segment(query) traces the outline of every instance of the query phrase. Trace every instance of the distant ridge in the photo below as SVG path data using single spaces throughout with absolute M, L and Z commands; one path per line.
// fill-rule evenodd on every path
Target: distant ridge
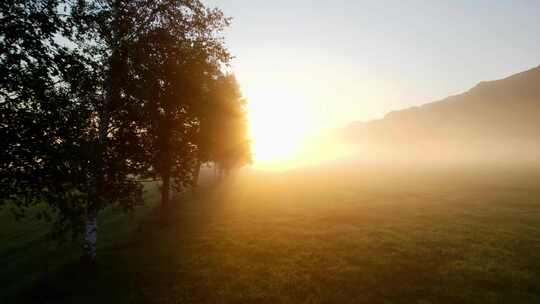
M 540 158 L 540 85 L 540 66 L 498 80 L 481 82 L 467 92 L 423 105 L 388 113 L 384 118 L 368 122 L 353 122 L 344 130 L 348 140 L 359 145 L 364 156 L 375 157 L 422 157 L 431 159 L 486 158 Z

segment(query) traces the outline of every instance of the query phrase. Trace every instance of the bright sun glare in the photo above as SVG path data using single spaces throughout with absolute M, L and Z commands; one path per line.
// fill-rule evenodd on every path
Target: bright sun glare
M 254 168 L 266 170 L 286 170 L 308 165 L 318 164 L 325 161 L 337 159 L 347 156 L 353 151 L 338 138 L 325 130 L 324 122 L 316 118 L 314 111 L 314 105 L 309 103 L 309 99 L 300 91 L 281 87 L 280 89 L 260 89 L 253 92 L 247 92 L 249 127 L 254 164 Z
M 283 90 L 269 91 L 262 90 L 249 96 L 248 111 L 250 126 L 250 134 L 252 142 L 252 150 L 255 167 L 267 169 L 279 169 L 290 166 L 296 159 L 300 158 L 305 140 L 309 135 L 312 130 L 312 123 L 306 99 L 303 95 L 292 91 Z

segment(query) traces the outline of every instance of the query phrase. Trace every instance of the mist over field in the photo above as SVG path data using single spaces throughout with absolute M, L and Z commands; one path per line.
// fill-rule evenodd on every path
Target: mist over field
M 337 136 L 341 136 L 355 151 L 351 158 L 380 164 L 409 163 L 421 166 L 452 164 L 458 165 L 479 163 L 496 165 L 501 164 L 532 165 L 540 162 L 540 66 L 499 80 L 481 82 L 467 92 L 416 107 L 390 112 L 381 119 L 365 122 L 352 123 L 341 131 Z
M 455 304 L 540 303 L 540 38 L 540 1 L 454 1 L 432 0 L 405 1 L 229 0 L 0 0 L 0 304 L 66 304 L 70 303 L 159 304 Z
M 80 269 L 78 243 L 52 245 L 47 240 L 50 226 L 29 218 L 17 222 L 6 209 L 0 215 L 1 258 L 5 263 L 0 279 L 5 289 L 2 295 L 9 303 L 70 303 L 83 301 L 110 303 L 334 303 L 535 303 L 540 301 L 540 160 L 540 67 L 501 80 L 482 82 L 465 93 L 414 108 L 392 112 L 378 120 L 354 123 L 313 138 L 303 162 L 277 170 L 254 166 L 232 171 L 224 180 L 216 165 L 202 166 L 197 189 L 172 193 L 173 210 L 164 215 L 155 208 L 160 192 L 159 182 L 145 184 L 144 203 L 127 216 L 117 209 L 108 208 L 101 213 L 97 268 L 88 274 Z

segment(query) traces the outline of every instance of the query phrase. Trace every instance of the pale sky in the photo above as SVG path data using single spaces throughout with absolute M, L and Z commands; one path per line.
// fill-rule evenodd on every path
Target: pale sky
M 236 57 L 232 65 L 248 103 L 252 141 L 256 162 L 305 159 L 305 155 L 312 155 L 329 145 L 320 143 L 311 149 L 305 147 L 306 138 L 320 136 L 321 131 L 343 127 L 353 121 L 366 121 L 378 118 L 391 111 L 429 102 L 466 91 L 481 81 L 498 79 L 540 65 L 540 0 L 507 0 L 401 1 L 381 0 L 375 1 L 329 0 L 212 0 L 206 4 L 220 7 L 233 21 L 225 36 L 230 52 Z
M 233 66 L 245 94 L 253 103 L 270 101 L 257 101 L 267 95 L 293 102 L 308 103 L 314 120 L 318 123 L 333 126 L 342 125 L 355 120 L 367 120 L 381 116 L 389 111 L 427 102 L 464 91 L 482 80 L 492 80 L 540 65 L 540 1 L 530 0 L 507 1 L 499 0 L 426 1 L 276 0 L 212 0 L 205 3 L 219 7 L 234 20 L 226 35 L 228 45 L 235 58 Z

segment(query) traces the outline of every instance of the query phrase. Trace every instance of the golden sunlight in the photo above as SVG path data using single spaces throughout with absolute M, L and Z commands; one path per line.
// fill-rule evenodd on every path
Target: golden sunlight
M 306 139 L 313 130 L 313 123 L 306 98 L 301 94 L 288 89 L 278 91 L 269 89 L 270 90 L 260 90 L 248 96 L 249 100 L 248 107 L 248 114 L 250 126 L 250 134 L 252 142 L 252 150 L 254 161 L 254 166 L 258 168 L 271 169 L 283 169 L 289 167 L 299 158 Z
M 248 114 L 252 153 L 254 162 L 253 167 L 259 169 L 276 171 L 285 170 L 322 163 L 322 162 L 336 160 L 350 155 L 354 151 L 337 136 L 325 128 L 324 122 L 317 118 L 315 114 L 317 110 L 302 91 L 282 86 L 278 89 L 261 89 L 251 92 L 247 92 L 248 102 Z

